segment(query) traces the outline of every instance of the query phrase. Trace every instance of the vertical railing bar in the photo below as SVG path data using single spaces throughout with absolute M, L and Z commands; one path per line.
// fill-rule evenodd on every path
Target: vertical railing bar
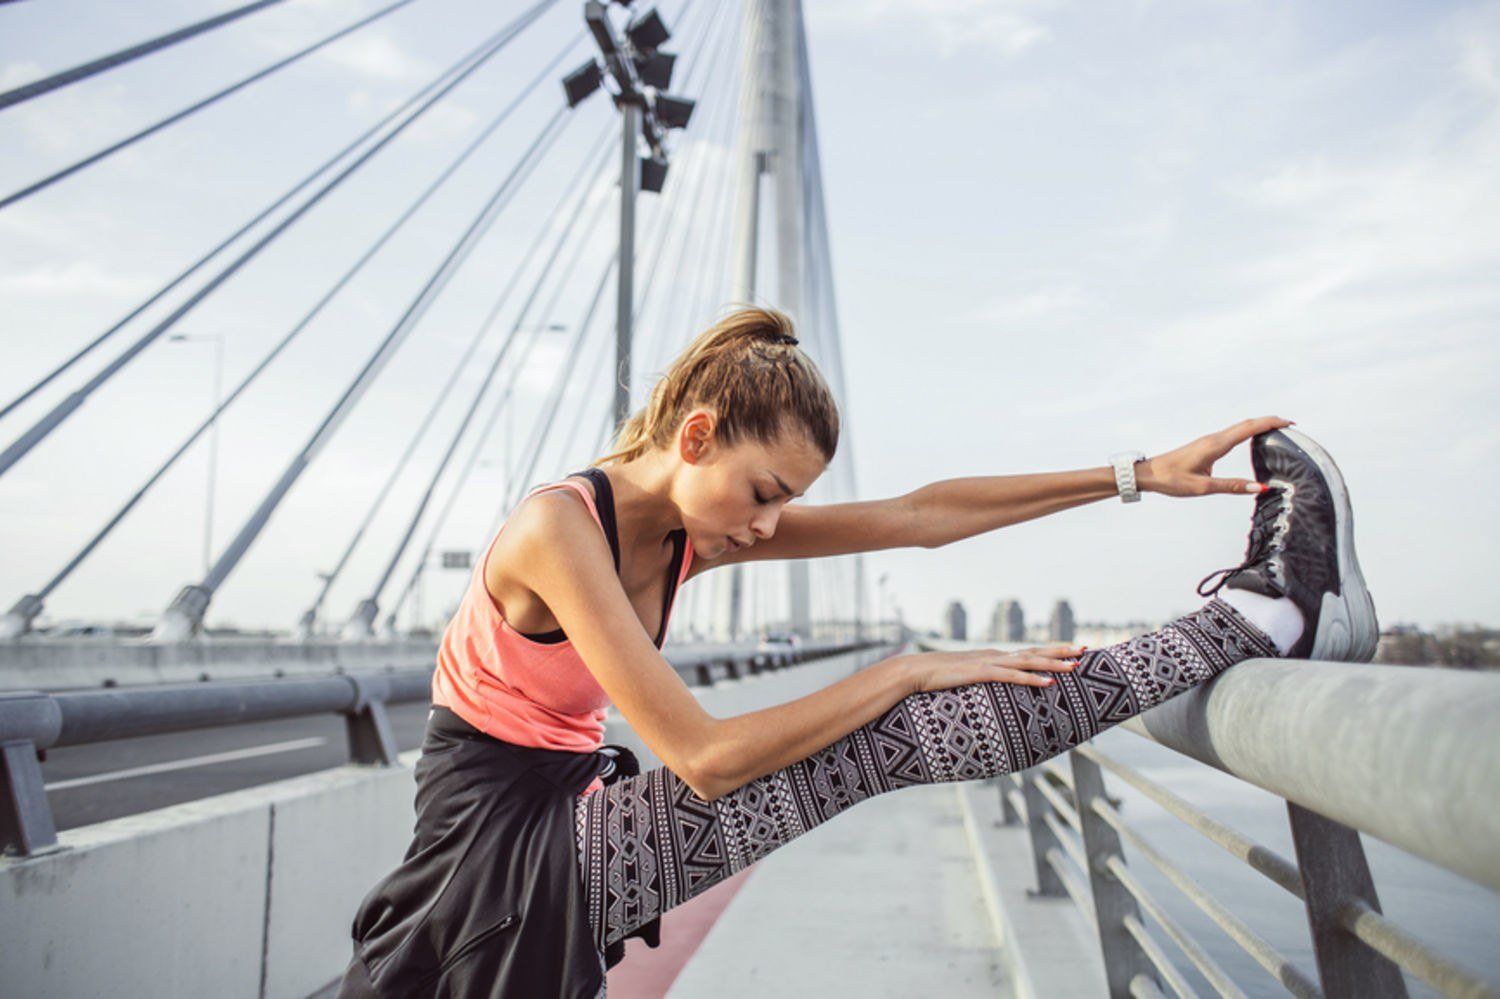
M 1037 884 L 1032 894 L 1044 897 L 1061 897 L 1066 889 L 1057 872 L 1047 861 L 1049 852 L 1060 849 L 1057 839 L 1042 817 L 1047 813 L 1047 802 L 1031 778 L 1032 771 L 1023 771 L 1019 775 Z
M 1022 820 L 1022 813 L 1017 801 L 1012 795 L 1018 795 L 1018 790 L 1014 776 L 1009 773 L 1002 773 L 996 779 L 996 786 L 998 790 L 1002 816 L 1001 820 L 1002 824 L 1007 826 L 1020 824 Z
M 1404 999 L 1408 992 L 1399 966 L 1340 925 L 1339 910 L 1355 899 L 1364 902 L 1372 911 L 1380 912 L 1378 898 L 1357 831 L 1288 800 L 1287 805 L 1294 846 L 1305 890 L 1305 907 L 1323 989 L 1334 998 L 1376 996 Z
M 1075 794 L 1084 845 L 1089 863 L 1086 868 L 1097 916 L 1095 922 L 1104 962 L 1109 991 L 1112 999 L 1120 999 L 1133 992 L 1135 980 L 1143 976 L 1155 981 L 1156 972 L 1148 955 L 1124 927 L 1124 918 L 1132 916 L 1139 920 L 1140 914 L 1136 901 L 1107 868 L 1108 859 L 1122 854 L 1119 834 L 1098 816 L 1097 805 L 1107 805 L 1102 773 L 1098 765 L 1081 756 L 1070 754 Z

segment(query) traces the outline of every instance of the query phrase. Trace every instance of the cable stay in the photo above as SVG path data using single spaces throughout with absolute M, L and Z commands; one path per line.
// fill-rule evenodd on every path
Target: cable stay
M 356 260 L 317 302 L 208 415 L 105 524 L 41 590 L 21 597 L 0 622 L 0 639 L 29 631 L 30 623 L 44 608 L 46 599 L 97 547 L 192 446 L 219 418 L 300 335 L 324 309 L 457 171 L 494 132 L 551 73 L 583 36 L 580 34 L 552 60 L 516 98 L 496 115 Z
M 478 58 L 426 99 L 405 119 L 341 170 L 330 180 L 190 296 L 107 365 L 45 415 L 0 454 L 0 476 L 6 472 L 75 412 L 93 392 L 138 355 L 336 188 L 460 83 L 501 50 L 555 0 L 542 1 L 498 33 Z
M 323 585 L 313 605 L 303 616 L 300 626 L 303 635 L 310 635 L 323 602 L 416 451 L 427 430 L 446 401 L 461 374 L 468 370 L 468 360 L 489 332 L 519 282 L 527 262 L 536 254 L 551 233 L 544 225 L 484 319 L 479 325 L 464 356 L 453 369 L 446 384 L 435 396 L 422 425 L 418 428 L 346 547 L 333 571 L 325 575 Z M 545 279 L 565 241 L 569 238 L 590 193 L 602 176 L 612 130 L 607 127 L 584 158 L 579 170 L 564 188 L 563 204 L 567 202 L 593 166 L 592 177 L 579 198 L 571 217 L 558 237 L 556 246 L 543 265 L 538 284 Z M 451 456 L 486 392 L 496 371 L 507 356 L 514 341 L 524 327 L 525 309 L 531 305 L 529 301 L 504 338 L 489 369 L 452 439 L 446 454 Z M 390 572 L 388 568 L 386 574 L 370 597 L 360 604 L 345 631 L 366 637 L 379 609 L 365 611 L 366 604 L 374 608 Z M 428 496 L 448 459 L 446 455 L 428 487 Z
M 285 1 L 283 0 L 254 0 L 256 1 L 160 36 L 0 94 L 0 111 L 109 70 L 232 22 L 250 14 Z
M 533 157 L 552 131 L 566 124 L 565 108 L 558 108 L 517 166 L 494 192 L 395 325 L 379 345 L 268 494 L 200 583 L 187 585 L 168 608 L 152 636 L 157 640 L 178 640 L 197 632 L 203 613 L 214 594 L 264 528 L 273 512 L 306 468 L 326 444 L 438 294 L 494 222 L 526 161 Z
M 558 280 L 538 322 L 532 325 L 534 331 L 520 355 L 509 368 L 506 384 L 499 397 L 485 431 L 511 401 L 517 383 L 541 337 L 542 330 L 552 319 L 584 252 L 591 242 L 590 238 L 600 227 L 609 199 L 598 199 L 594 211 Z M 345 636 L 353 638 L 368 636 L 378 611 L 378 600 L 419 522 L 429 497 L 446 465 L 446 460 L 430 480 L 426 496 L 409 522 L 406 531 L 370 597 L 361 602 L 345 629 Z M 513 325 L 511 336 L 522 328 L 545 284 L 558 253 L 566 243 L 577 220 L 576 214 L 554 248 L 553 254 L 534 284 Z M 576 208 L 581 211 L 598 184 L 592 184 Z M 449 456 L 457 446 L 463 430 L 462 426 L 449 447 Z M 499 366 L 498 359 L 486 378 L 486 388 Z M 474 398 L 469 415 L 477 408 L 483 391 Z M 600 177 L 608 161 L 608 149 L 600 166 Z
M 361 602 L 345 628 L 347 638 L 365 638 L 372 634 L 373 625 L 379 611 L 378 600 L 417 526 L 436 486 L 503 358 L 503 347 L 502 356 L 498 357 L 475 396 L 470 409 L 428 485 L 426 492 L 384 573 L 370 596 Z M 523 354 L 511 368 L 509 382 L 499 398 L 476 441 L 476 447 L 463 467 L 456 483 L 438 517 L 427 542 L 417 560 L 417 566 L 387 621 L 388 627 L 393 627 L 394 616 L 419 579 L 428 560 L 440 529 L 474 466 L 479 450 L 495 421 L 510 399 L 520 372 L 524 370 L 531 350 L 540 339 L 539 334 L 533 338 Z M 573 225 L 585 201 L 581 200 L 518 317 L 512 335 L 523 323 L 550 270 L 551 265 Z M 550 320 L 587 241 L 579 245 L 544 312 L 544 322 Z M 697 57 L 703 50 L 702 45 L 693 47 L 693 64 L 686 75 L 689 80 L 702 60 Z M 601 159 L 592 188 L 608 163 L 608 159 Z M 712 22 L 712 18 L 704 22 L 699 41 L 706 35 Z M 660 260 L 663 241 L 658 247 L 654 263 Z M 597 219 L 589 225 L 590 232 L 597 227 Z
M 17 408 L 165 296 L 241 237 L 263 221 L 395 119 L 418 104 L 421 100 L 474 60 L 479 58 L 498 35 L 493 35 L 464 55 L 345 145 L 320 165 L 276 198 L 136 307 L 0 410 L 0 420 Z M 580 32 L 577 39 L 582 39 L 586 33 Z
M 299 621 L 299 632 L 305 638 L 312 635 L 329 592 L 337 581 L 394 486 L 441 407 L 475 347 L 484 339 L 518 283 L 525 267 L 525 263 L 514 270 L 506 285 L 480 325 L 468 351 L 435 399 L 422 424 L 374 500 L 331 571 L 319 574 L 323 581 L 312 604 Z M 600 145 L 596 144 L 595 150 L 586 155 L 580 169 L 563 189 L 563 196 L 556 207 L 544 217 L 550 218 L 559 214 L 584 176 Z M 521 258 L 523 262 L 530 260 L 538 254 L 550 232 L 543 226 L 538 231 L 536 238 Z M 607 141 L 610 133 L 607 129 L 597 142 Z
M 70 176 L 203 109 L 259 80 L 263 79 L 338 40 L 416 1 L 414 0 L 396 0 L 387 6 L 301 50 L 272 64 L 265 68 L 116 142 L 0 199 L 0 211 Z

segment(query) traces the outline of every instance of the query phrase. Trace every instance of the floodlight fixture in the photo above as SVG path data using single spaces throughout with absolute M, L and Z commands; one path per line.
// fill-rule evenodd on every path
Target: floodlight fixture
M 665 160 L 652 157 L 641 157 L 640 162 L 640 187 L 643 192 L 660 193 L 664 187 L 669 166 Z
M 673 53 L 656 51 L 648 55 L 636 57 L 635 62 L 638 75 L 643 85 L 662 90 L 669 88 L 677 56 Z
M 654 105 L 655 116 L 664 128 L 686 128 L 696 105 L 696 101 L 661 93 L 655 94 Z
M 631 44 L 637 51 L 646 52 L 654 50 L 670 38 L 671 34 L 656 8 L 652 8 L 632 21 L 624 31 Z
M 569 108 L 575 107 L 603 85 L 603 71 L 596 59 L 591 59 L 563 78 L 563 83 Z

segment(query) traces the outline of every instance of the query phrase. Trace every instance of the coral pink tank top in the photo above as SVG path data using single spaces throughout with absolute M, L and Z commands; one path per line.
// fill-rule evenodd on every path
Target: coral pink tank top
M 445 706 L 470 724 L 493 737 L 518 745 L 591 753 L 602 745 L 608 698 L 561 629 L 531 637 L 514 629 L 496 606 L 485 585 L 485 570 L 494 538 L 471 574 L 466 592 L 442 636 L 432 683 L 432 704 Z M 606 475 L 592 467 L 581 473 L 592 480 L 600 500 L 597 505 L 585 485 L 569 478 L 535 488 L 524 498 L 549 489 L 570 488 L 579 493 L 609 542 L 618 572 L 619 548 L 615 527 L 613 495 Z M 675 597 L 691 566 L 693 551 L 685 532 L 674 532 L 674 571 L 669 580 L 656 646 L 662 646 Z M 603 786 L 597 777 L 584 793 Z

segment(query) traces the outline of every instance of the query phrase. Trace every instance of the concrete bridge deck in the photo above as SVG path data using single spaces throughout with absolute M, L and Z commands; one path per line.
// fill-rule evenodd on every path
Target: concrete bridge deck
M 972 853 L 961 802 L 952 787 L 913 788 L 873 799 L 778 850 L 724 885 L 667 916 L 661 957 L 636 940 L 610 977 L 610 999 L 700 999 L 784 995 L 885 997 L 1010 995 L 998 939 Z M 679 932 L 697 947 L 688 953 L 670 953 Z

